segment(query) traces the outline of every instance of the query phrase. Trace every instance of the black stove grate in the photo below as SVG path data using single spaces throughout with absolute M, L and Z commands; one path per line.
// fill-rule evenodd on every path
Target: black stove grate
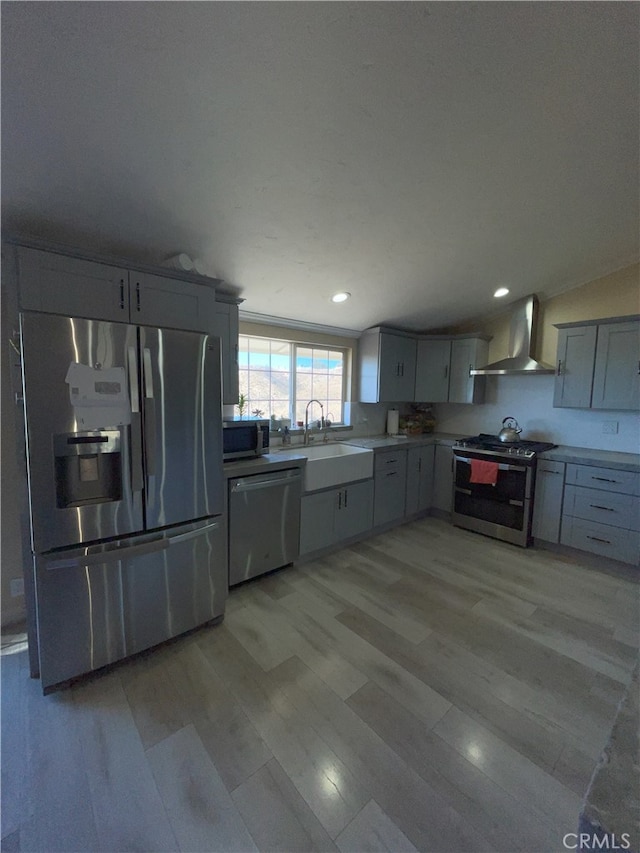
M 558 446 L 549 442 L 521 440 L 514 442 L 501 442 L 498 436 L 487 434 L 481 434 L 465 438 L 459 444 L 469 449 L 488 450 L 500 452 L 509 453 L 510 449 L 529 451 L 536 453 L 540 453 Z

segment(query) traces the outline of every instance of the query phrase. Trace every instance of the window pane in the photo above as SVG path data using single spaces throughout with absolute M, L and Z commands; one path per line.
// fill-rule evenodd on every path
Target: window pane
M 323 403 L 325 416 L 331 415 L 332 422 L 343 422 L 343 375 L 345 356 L 343 351 L 305 345 L 292 344 L 286 341 L 239 335 L 239 368 L 240 391 L 246 398 L 245 417 L 253 417 L 256 410 L 263 412 L 265 417 L 290 418 L 294 421 L 303 421 L 307 402 L 314 397 Z M 321 411 L 315 403 L 309 410 L 312 423 L 320 419 Z M 292 383 L 294 395 L 292 400 Z
M 328 398 L 334 400 L 336 399 L 341 400 L 343 391 L 343 381 L 341 375 L 330 374 L 328 378 L 328 389 L 327 394 Z
M 328 369 L 328 352 L 323 350 L 317 350 L 317 349 L 313 351 L 313 371 L 316 372 L 320 371 L 325 373 Z
M 298 372 L 311 372 L 313 361 L 313 353 L 312 348 L 297 347 L 296 370 Z
M 312 388 L 312 396 L 324 404 L 328 396 L 327 390 L 328 382 L 328 378 L 326 374 L 322 374 L 318 375 L 314 374 Z
M 296 379 L 296 398 L 305 404 L 313 396 L 312 391 L 312 374 L 298 373 Z

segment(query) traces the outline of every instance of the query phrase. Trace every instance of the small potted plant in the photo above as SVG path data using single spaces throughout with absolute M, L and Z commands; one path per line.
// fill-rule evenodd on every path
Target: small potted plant
M 241 393 L 238 399 L 237 410 L 238 408 L 239 419 L 242 420 L 246 408 L 247 402 L 245 395 Z

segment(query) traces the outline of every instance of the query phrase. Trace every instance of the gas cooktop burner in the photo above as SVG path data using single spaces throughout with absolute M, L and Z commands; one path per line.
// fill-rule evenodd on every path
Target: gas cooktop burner
M 486 434 L 479 435 L 457 440 L 453 446 L 479 452 L 511 456 L 517 456 L 530 459 L 538 453 L 557 447 L 554 443 L 522 440 L 506 443 L 499 440 L 498 436 Z

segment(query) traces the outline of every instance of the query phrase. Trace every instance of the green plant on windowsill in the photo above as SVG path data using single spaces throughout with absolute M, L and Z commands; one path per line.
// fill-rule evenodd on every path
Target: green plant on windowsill
M 237 410 L 238 408 L 239 419 L 243 419 L 243 416 L 246 408 L 247 402 L 245 395 L 241 393 L 238 399 Z

